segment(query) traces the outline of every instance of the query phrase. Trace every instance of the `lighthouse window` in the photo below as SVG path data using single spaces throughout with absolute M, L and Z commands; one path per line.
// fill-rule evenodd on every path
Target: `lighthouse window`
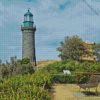
M 31 15 L 31 21 L 33 21 L 33 17 Z
M 29 17 L 29 21 L 31 21 L 31 17 Z
M 24 21 L 26 21 L 26 15 L 24 18 Z
M 26 16 L 26 21 L 29 21 L 29 15 Z

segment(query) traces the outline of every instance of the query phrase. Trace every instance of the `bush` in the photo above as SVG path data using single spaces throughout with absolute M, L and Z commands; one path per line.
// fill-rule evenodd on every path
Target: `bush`
M 29 70 L 25 70 L 27 71 L 23 71 L 22 74 L 22 75 L 30 73 L 29 72 Z
M 80 84 L 88 82 L 90 78 L 90 75 L 88 75 L 78 74 L 78 82 L 79 84 L 82 83 Z
M 67 64 L 69 62 L 74 62 L 74 60 L 72 59 L 66 59 L 68 60 L 63 60 L 62 59 L 61 64 Z
M 95 66 L 95 70 L 100 73 L 100 62 L 98 62 Z
M 1 65 L 2 76 L 3 78 L 7 78 L 13 76 L 13 75 L 24 74 L 22 75 L 27 74 L 29 74 L 27 73 L 33 74 L 35 71 L 32 65 L 28 64 L 27 65 L 25 64 L 22 65 L 18 64 L 14 66 L 15 65 L 10 65 L 9 67 L 4 64 Z
M 30 63 L 30 58 L 22 58 L 22 60 L 19 59 L 18 61 L 17 59 L 18 63 L 22 64 L 26 64 Z
M 72 62 L 70 62 L 66 64 L 66 70 L 74 71 L 75 69 L 75 64 Z
M 2 73 L 1 74 L 3 78 L 7 76 L 9 72 L 8 73 L 8 68 L 3 62 L 1 65 L 1 71 Z
M 0 83 L 3 83 L 3 81 L 4 80 L 0 79 Z
M 30 63 L 30 58 L 23 58 L 22 60 L 22 64 L 26 64 Z
M 66 60 L 63 60 L 62 59 L 61 64 L 65 64 L 69 61 Z
M 22 76 L 22 75 L 15 76 L 17 75 L 15 75 L 10 78 L 9 77 L 7 81 L 6 79 L 0 80 L 0 100 L 38 100 L 36 99 L 43 100 L 50 100 L 50 97 L 48 93 L 48 90 L 42 90 L 42 87 L 45 81 L 48 79 L 48 83 L 47 87 L 48 86 L 52 85 L 50 83 L 50 77 L 48 73 L 43 74 L 39 73 L 37 73 L 30 75 L 30 74 Z M 39 86 L 36 85 L 39 84 Z
M 22 60 L 18 59 L 17 62 L 21 64 L 22 64 Z
M 58 82 L 61 83 L 75 83 L 76 81 L 75 76 L 73 79 L 73 76 L 66 74 L 58 77 Z

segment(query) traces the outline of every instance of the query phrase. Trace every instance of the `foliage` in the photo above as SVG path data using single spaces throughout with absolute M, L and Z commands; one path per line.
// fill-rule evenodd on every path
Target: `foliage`
M 2 62 L 2 61 L 0 58 L 0 66 Z
M 61 62 L 62 64 L 66 64 L 67 62 L 67 60 L 62 60 Z
M 12 76 L 13 75 L 24 74 L 22 75 L 30 73 L 31 74 L 35 72 L 35 71 L 32 65 L 28 64 L 22 64 L 22 65 L 18 63 L 15 62 L 14 59 L 11 58 L 11 63 L 10 64 L 6 63 L 7 64 L 2 63 L 1 68 L 2 75 L 3 79 L 4 77 L 8 77 L 7 78 Z M 24 73 L 24 71 L 25 71 L 25 72 Z
M 70 62 L 66 64 L 66 70 L 74 71 L 75 69 L 75 64 L 72 62 Z
M 87 75 L 79 74 L 78 75 L 78 83 L 80 84 L 81 83 L 85 83 L 89 81 L 90 77 L 90 75 L 85 74 Z
M 22 58 L 22 60 L 18 59 L 18 61 L 17 59 L 18 63 L 22 64 L 26 64 L 30 63 L 30 58 Z
M 22 60 L 18 59 L 17 62 L 21 64 L 22 64 Z
M 65 44 L 64 42 L 60 42 L 61 46 L 61 47 L 56 48 L 58 52 L 59 50 L 61 53 L 57 56 L 60 57 L 62 60 L 71 59 L 75 60 L 80 59 L 78 58 L 84 54 L 88 54 L 87 55 L 91 56 L 91 53 L 87 50 L 87 46 L 84 42 L 83 44 L 83 40 L 76 35 L 77 36 L 69 37 L 70 36 L 65 37 Z
M 22 60 L 22 64 L 26 64 L 30 63 L 30 58 L 23 58 Z
M 65 75 L 59 76 L 58 81 L 60 83 L 75 83 L 76 81 L 75 77 L 74 79 L 73 76 L 66 74 Z
M 93 44 L 92 49 L 94 49 L 95 56 L 97 57 L 98 61 L 100 61 L 100 43 L 94 45 Z
M 61 63 L 64 64 L 68 63 L 69 62 L 73 62 L 73 59 L 69 59 L 65 60 L 62 60 Z
M 7 98 L 8 100 L 12 99 L 19 100 L 17 99 L 28 100 L 36 100 L 39 96 L 39 100 L 51 100 L 51 98 L 48 93 L 48 89 L 51 89 L 53 82 L 66 83 L 76 83 L 76 81 L 75 76 L 70 76 L 73 75 L 75 75 L 76 72 L 95 72 L 93 73 L 99 72 L 100 74 L 100 62 L 93 63 L 87 62 L 83 62 L 76 65 L 74 61 L 72 60 L 68 60 L 60 62 L 59 62 L 52 64 L 47 65 L 44 69 L 42 69 L 39 71 L 35 73 L 33 73 L 34 71 L 33 66 L 32 66 L 29 64 L 19 64 L 18 62 L 16 65 L 12 59 L 12 64 L 9 65 L 9 68 L 7 64 L 2 63 L 1 68 L 2 66 L 2 72 L 4 73 L 5 77 L 1 80 L 0 81 L 0 100 L 3 100 Z M 84 83 L 89 81 L 89 79 L 90 75 L 88 75 L 78 74 L 78 79 L 79 83 Z M 67 74 L 65 74 L 64 75 L 63 70 L 67 70 L 67 69 L 71 71 L 71 75 Z M 46 85 L 42 91 L 42 88 L 43 86 L 46 81 L 47 80 L 48 80 Z M 8 73 L 12 75 L 9 77 L 7 77 Z M 63 74 L 61 75 L 57 75 L 58 74 Z M 57 74 L 56 75 L 52 75 L 55 74 Z
M 26 100 L 31 100 L 35 99 L 34 100 L 38 99 L 38 96 L 40 100 L 50 100 L 50 96 L 48 94 L 48 90 L 42 90 L 42 86 L 44 81 L 48 79 L 49 80 L 48 83 L 50 86 L 50 78 L 48 73 L 45 73 L 45 75 L 42 74 L 42 77 L 40 78 L 36 76 L 39 76 L 39 73 L 33 74 L 32 75 L 28 73 L 28 75 L 24 75 L 23 77 L 20 73 L 18 76 L 15 75 L 7 79 L 4 78 L 3 81 L 3 83 L 0 83 L 0 100 L 2 100 L 3 98 L 3 100 L 7 98 L 8 100 L 12 99 L 17 100 L 15 99 Z
M 50 64 L 43 69 L 43 70 L 47 70 L 46 71 L 51 73 L 52 74 L 58 74 L 63 72 L 63 70 L 70 70 L 71 71 L 71 75 L 75 75 L 76 72 L 87 72 L 100 73 L 100 62 L 97 62 L 93 64 L 93 63 L 87 61 L 85 62 L 80 63 L 82 62 L 78 63 L 80 64 L 75 64 L 75 62 L 73 61 L 67 61 L 66 59 L 65 63 L 66 61 L 66 64 L 62 64 L 62 62 L 51 64 Z M 91 75 L 85 75 L 82 74 L 78 75 L 79 82 L 81 82 L 88 81 L 90 76 Z M 53 81 L 55 80 L 55 82 L 60 82 L 62 81 L 59 81 L 59 77 L 56 75 L 52 75 Z M 66 82 L 66 80 L 64 77 L 60 79 L 63 81 L 65 80 Z M 75 79 L 74 77 L 73 79 Z

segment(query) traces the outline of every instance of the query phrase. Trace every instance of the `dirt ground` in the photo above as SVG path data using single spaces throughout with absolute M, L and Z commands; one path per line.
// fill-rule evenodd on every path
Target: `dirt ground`
M 53 84 L 52 89 L 51 88 L 49 93 L 51 97 L 52 95 L 52 100 L 72 100 L 69 98 L 74 98 L 74 96 L 69 90 L 68 91 L 66 87 L 70 87 L 69 88 L 73 86 L 76 87 L 78 87 L 74 84 Z
M 45 60 L 45 61 L 38 61 L 36 63 L 38 65 L 38 67 L 44 67 L 47 66 L 48 64 L 52 64 L 56 62 L 61 62 L 62 60 Z M 36 67 L 37 67 L 37 66 Z
M 49 90 L 49 95 L 53 97 L 52 98 L 51 100 L 100 100 L 100 97 L 87 97 L 77 98 L 71 93 L 74 92 L 78 92 L 79 90 L 79 86 L 75 84 L 56 84 L 58 83 L 52 85 L 52 89 Z M 95 92 L 95 89 L 91 89 L 91 90 Z M 82 88 L 81 91 L 84 91 Z M 100 87 L 100 84 L 99 85 Z M 98 89 L 99 91 L 99 88 Z
M 40 69 L 41 69 L 45 67 L 49 64 L 52 64 L 56 62 L 61 62 L 63 60 L 47 60 L 43 61 L 38 61 L 36 62 L 36 66 L 35 67 L 33 66 L 35 71 L 37 71 L 37 65 L 39 70 Z M 34 63 L 33 64 L 34 66 Z

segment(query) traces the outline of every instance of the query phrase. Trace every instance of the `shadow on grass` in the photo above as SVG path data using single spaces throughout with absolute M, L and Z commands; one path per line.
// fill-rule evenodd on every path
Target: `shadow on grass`
M 49 89 L 49 95 L 53 98 L 50 100 L 54 100 L 54 93 L 56 92 L 54 86 L 58 86 L 55 84 L 53 84 L 51 89 Z
M 82 92 L 85 96 L 85 93 L 87 97 L 93 96 L 100 97 L 100 93 L 99 92 L 97 96 L 96 92 L 87 92 L 87 94 L 84 90 L 84 92 Z
M 73 95 L 78 98 L 79 97 L 100 97 L 100 93 L 98 93 L 98 95 L 94 92 L 87 92 L 87 94 L 84 90 L 84 92 L 72 92 Z M 85 94 L 86 94 L 86 95 L 85 96 Z

